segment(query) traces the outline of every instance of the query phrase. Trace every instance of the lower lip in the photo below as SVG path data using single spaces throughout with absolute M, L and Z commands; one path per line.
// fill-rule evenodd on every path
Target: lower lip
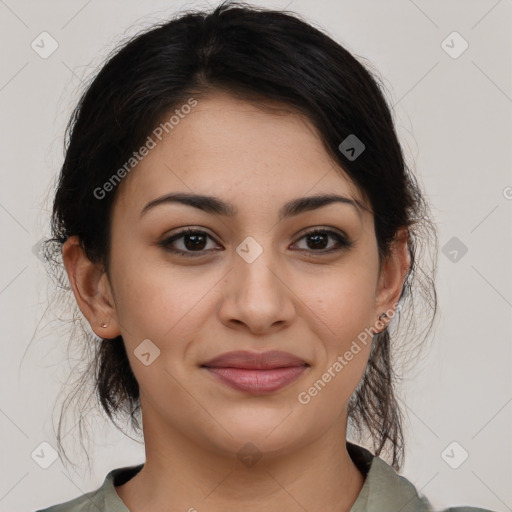
M 265 370 L 232 368 L 221 368 L 205 367 L 208 371 L 216 376 L 222 382 L 234 389 L 251 394 L 258 395 L 269 393 L 281 389 L 295 380 L 306 370 L 307 366 L 303 366 L 277 368 Z

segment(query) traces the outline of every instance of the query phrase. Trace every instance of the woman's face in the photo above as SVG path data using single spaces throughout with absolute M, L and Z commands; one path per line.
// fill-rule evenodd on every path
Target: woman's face
M 110 276 L 101 277 L 106 296 L 111 293 L 111 307 L 82 308 L 97 335 L 107 337 L 122 335 L 134 375 L 139 382 L 145 435 L 182 435 L 200 446 L 221 453 L 236 453 L 249 441 L 260 451 L 274 455 L 308 444 L 332 428 L 345 433 L 347 402 L 360 380 L 368 360 L 371 338 L 362 343 L 361 333 L 375 324 L 379 314 L 389 309 L 401 290 L 401 272 L 390 266 L 386 289 L 379 279 L 378 256 L 372 214 L 358 206 L 361 196 L 328 156 L 312 126 L 296 114 L 277 115 L 228 96 L 220 94 L 199 101 L 121 183 L 112 214 Z M 224 370 L 248 389 L 232 387 L 203 365 L 219 355 L 233 351 L 266 352 L 280 350 L 299 358 L 308 365 L 303 369 L 274 370 L 274 377 L 257 370 Z M 206 196 L 227 207 L 227 211 L 215 211 L 204 201 L 196 201 L 196 206 L 173 201 L 150 202 L 170 194 Z M 320 195 L 336 195 L 354 202 L 307 202 L 303 200 Z M 296 378 L 272 390 L 264 387 L 270 378 L 278 379 L 287 372 Z M 188 234 L 169 240 L 185 228 L 199 233 Z M 109 321 L 106 330 L 99 327 L 102 321 Z

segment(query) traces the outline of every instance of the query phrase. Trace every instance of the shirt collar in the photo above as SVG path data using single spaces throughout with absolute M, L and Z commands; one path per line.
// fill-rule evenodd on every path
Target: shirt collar
M 364 447 L 347 442 L 347 450 L 352 459 L 363 474 L 367 471 L 364 484 L 355 502 L 349 512 L 432 512 L 431 504 L 426 497 L 418 493 L 414 485 L 404 477 L 398 474 L 392 467 L 379 457 L 375 456 Z

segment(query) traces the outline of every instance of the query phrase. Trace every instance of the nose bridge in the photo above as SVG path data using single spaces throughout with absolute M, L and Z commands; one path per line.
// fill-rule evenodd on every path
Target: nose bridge
M 277 283 L 278 279 L 276 269 L 278 260 L 272 253 L 271 244 L 268 237 L 264 248 L 262 243 L 258 242 L 254 237 L 249 236 L 242 241 L 236 249 L 238 259 L 235 257 L 235 274 L 236 283 L 244 288 L 245 293 L 259 293 L 268 294 L 272 297 L 276 297 L 280 292 L 280 287 Z
M 262 331 L 275 324 L 289 321 L 294 310 L 289 288 L 284 284 L 285 280 L 280 275 L 279 258 L 273 254 L 270 247 L 266 248 L 252 237 L 247 237 L 236 249 L 233 271 L 229 280 L 228 293 L 224 296 L 221 311 L 224 321 L 235 321 L 244 323 L 253 331 Z

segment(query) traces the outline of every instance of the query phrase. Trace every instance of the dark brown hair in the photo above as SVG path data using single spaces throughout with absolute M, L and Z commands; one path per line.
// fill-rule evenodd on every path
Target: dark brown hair
M 370 435 L 376 456 L 388 449 L 394 469 L 400 469 L 404 454 L 402 418 L 396 387 L 399 375 L 394 369 L 393 354 L 398 354 L 398 327 L 403 328 L 409 346 L 416 338 L 424 344 L 414 327 L 419 316 L 412 288 L 417 288 L 432 326 L 437 304 L 433 272 L 423 272 L 417 262 L 422 238 L 428 248 L 437 253 L 437 237 L 418 183 L 406 164 L 380 79 L 349 52 L 325 33 L 303 20 L 295 13 L 266 9 L 238 2 L 224 2 L 209 12 L 189 11 L 140 33 L 112 53 L 99 72 L 87 86 L 69 122 L 66 132 L 65 155 L 55 195 L 51 222 L 52 238 L 48 240 L 49 256 L 62 284 L 61 246 L 69 236 L 78 235 L 86 255 L 109 272 L 110 216 L 118 188 L 100 200 L 94 194 L 130 157 L 143 143 L 164 116 L 192 98 L 198 99 L 216 91 L 223 91 L 248 101 L 276 102 L 306 116 L 316 127 L 326 150 L 359 188 L 373 214 L 380 261 L 389 255 L 390 245 L 399 228 L 407 226 L 411 266 L 400 297 L 400 309 L 393 324 L 374 337 L 367 369 L 348 405 L 349 424 L 359 436 L 365 433 Z M 131 426 L 140 434 L 139 386 L 130 367 L 122 337 L 99 341 L 84 327 L 84 346 L 88 367 L 78 377 L 74 391 L 62 406 L 57 439 L 61 450 L 63 412 L 82 396 L 85 384 L 92 378 L 94 391 L 104 411 L 116 426 L 116 418 L 131 419 Z M 338 147 L 351 133 L 364 143 L 366 149 L 356 158 L 350 159 Z M 80 411 L 80 429 L 84 414 L 83 407 Z

